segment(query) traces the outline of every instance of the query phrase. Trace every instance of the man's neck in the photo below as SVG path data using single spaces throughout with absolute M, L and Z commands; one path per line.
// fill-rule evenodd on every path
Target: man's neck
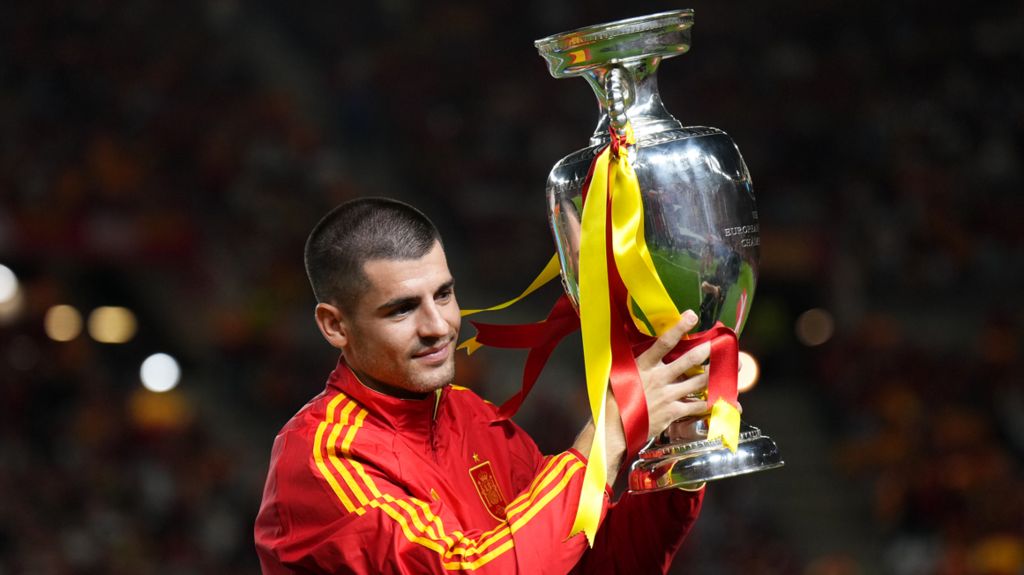
M 431 392 L 423 392 L 419 393 L 399 388 L 385 384 L 359 371 L 352 369 L 353 373 L 360 384 L 369 389 L 386 395 L 400 399 L 413 400 L 420 400 L 429 396 Z

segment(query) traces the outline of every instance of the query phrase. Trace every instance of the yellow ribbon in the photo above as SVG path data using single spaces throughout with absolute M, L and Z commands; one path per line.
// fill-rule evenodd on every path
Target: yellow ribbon
M 488 308 L 461 310 L 461 316 L 464 317 L 479 313 L 501 310 L 506 308 L 516 303 L 532 293 L 558 276 L 560 268 L 558 254 L 556 253 L 548 262 L 540 273 L 526 289 L 520 294 L 514 298 L 507 301 Z M 478 342 L 475 336 L 459 344 L 458 349 L 466 349 L 469 356 L 484 345 Z
M 610 300 L 606 251 L 608 183 L 607 178 L 611 151 L 609 146 L 603 150 L 595 160 L 586 202 L 583 207 L 579 259 L 579 306 L 587 388 L 592 418 L 595 424 L 595 432 L 587 463 L 576 516 L 570 534 L 584 533 L 589 543 L 593 545 L 600 522 L 607 476 L 605 433 L 605 403 L 612 360 L 609 333 L 612 328 L 610 320 Z
M 635 324 L 640 331 L 648 335 L 659 336 L 679 321 L 680 314 L 658 275 L 645 240 L 643 220 L 643 210 L 639 182 L 630 161 L 629 152 L 627 146 L 620 146 L 618 158 L 611 171 L 613 242 L 614 258 L 625 287 L 654 329 L 651 334 L 646 325 L 630 312 Z M 635 134 L 628 123 L 626 129 L 626 144 L 632 147 L 635 143 Z
M 512 299 L 488 308 L 461 310 L 461 316 L 464 317 L 483 312 L 495 311 L 507 308 L 524 298 L 558 276 L 560 268 L 559 258 L 556 253 L 548 262 L 545 267 L 527 288 L 519 295 Z
M 725 400 L 720 398 L 713 405 L 709 419 L 707 440 L 721 439 L 724 446 L 734 453 L 738 450 L 740 414 L 737 408 Z

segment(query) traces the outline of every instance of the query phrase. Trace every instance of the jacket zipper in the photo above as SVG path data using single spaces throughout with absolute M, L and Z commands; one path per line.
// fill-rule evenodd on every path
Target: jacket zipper
M 435 403 L 429 429 L 429 438 L 431 453 L 436 464 L 438 462 L 436 425 L 443 389 L 439 389 L 435 391 Z

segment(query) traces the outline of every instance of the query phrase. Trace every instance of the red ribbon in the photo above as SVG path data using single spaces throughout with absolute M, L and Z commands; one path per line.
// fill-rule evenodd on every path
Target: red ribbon
M 524 369 L 521 390 L 500 405 L 496 421 L 509 419 L 515 414 L 533 387 L 539 375 L 554 349 L 565 336 L 580 328 L 579 318 L 567 295 L 563 294 L 555 303 L 545 320 L 530 324 L 506 325 L 471 322 L 477 330 L 476 341 L 484 345 L 508 349 L 530 349 Z

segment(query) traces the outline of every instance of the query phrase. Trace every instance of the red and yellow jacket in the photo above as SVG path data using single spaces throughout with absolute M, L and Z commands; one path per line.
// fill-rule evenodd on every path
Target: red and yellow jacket
M 256 545 L 264 575 L 300 573 L 421 574 L 461 572 L 500 573 L 664 573 L 700 510 L 703 492 L 670 491 L 643 495 L 625 495 L 614 505 L 605 500 L 603 521 L 592 550 L 581 533 L 567 539 L 576 511 L 586 461 L 575 449 L 544 458 L 524 430 L 509 421 L 494 422 L 495 408 L 464 387 L 450 386 L 423 400 L 403 400 L 381 394 L 361 385 L 342 360 L 331 375 L 326 388 L 287 423 L 275 440 L 263 499 L 255 527 Z

